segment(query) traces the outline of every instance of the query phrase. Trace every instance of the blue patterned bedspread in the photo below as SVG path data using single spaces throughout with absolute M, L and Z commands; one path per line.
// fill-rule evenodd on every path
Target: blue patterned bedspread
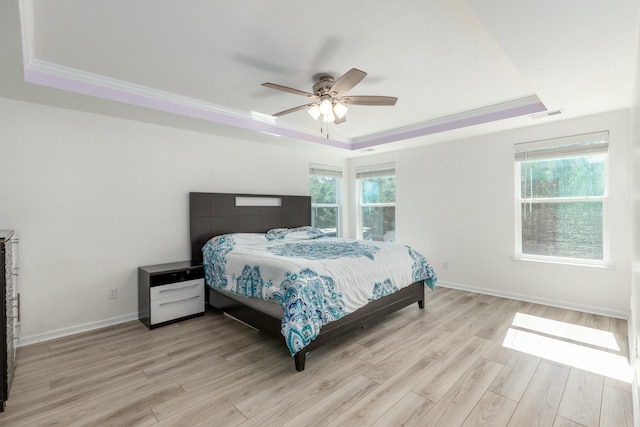
M 423 281 L 433 289 L 437 280 L 433 270 L 424 257 L 408 246 L 397 244 L 326 237 L 320 230 L 310 227 L 301 227 L 294 229 L 274 229 L 265 234 L 245 233 L 230 234 L 216 237 L 207 242 L 203 248 L 206 283 L 211 287 L 234 293 L 243 296 L 275 301 L 283 307 L 281 330 L 292 355 L 298 352 L 318 336 L 322 326 L 358 309 L 369 302 L 394 292 L 414 282 Z

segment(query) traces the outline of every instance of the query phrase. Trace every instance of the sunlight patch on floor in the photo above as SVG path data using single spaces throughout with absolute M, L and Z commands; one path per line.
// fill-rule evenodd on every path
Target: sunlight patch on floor
M 568 323 L 522 313 L 516 313 L 512 326 L 522 328 L 575 341 L 616 351 L 621 351 L 618 343 L 613 333 L 583 326 Z
M 503 346 L 555 362 L 563 364 L 625 382 L 631 383 L 631 374 L 627 355 L 622 353 L 613 333 L 524 314 L 517 313 L 511 328 L 509 328 L 503 342 Z

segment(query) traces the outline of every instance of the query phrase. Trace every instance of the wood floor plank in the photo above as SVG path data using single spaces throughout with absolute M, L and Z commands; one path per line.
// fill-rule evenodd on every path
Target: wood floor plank
M 126 425 L 147 425 L 154 424 L 158 421 L 149 407 L 154 404 L 159 405 L 177 396 L 185 395 L 183 391 L 177 383 L 150 382 L 143 385 L 117 391 L 111 394 L 108 399 L 95 399 L 85 404 L 79 405 L 71 411 L 66 411 L 64 415 L 58 418 L 57 423 L 60 427 L 67 426 L 71 427 L 82 426 L 96 426 L 113 424 Z
M 350 381 L 342 386 L 337 388 L 308 408 L 294 415 L 281 425 L 286 427 L 307 426 L 322 426 L 332 421 L 367 395 L 374 391 L 380 385 L 361 375 L 358 375 Z
M 544 360 L 539 363 L 538 368 L 517 407 L 508 425 L 514 427 L 525 426 L 547 426 L 552 425 L 555 419 L 569 373 L 569 368 L 562 366 Z
M 71 372 L 66 372 L 62 375 L 56 375 L 51 378 L 51 384 L 52 390 L 67 390 L 71 388 L 77 389 L 84 387 L 90 387 L 104 380 L 125 377 L 132 373 L 138 372 L 149 368 L 154 365 L 162 363 L 170 360 L 166 354 L 160 354 L 140 359 L 136 357 L 130 358 L 121 358 L 92 371 L 75 373 Z
M 488 390 L 517 402 L 520 401 L 523 394 L 535 372 L 541 360 L 539 357 L 533 356 L 523 353 L 518 352 L 513 355 L 507 364 L 506 364 L 492 384 L 489 386 Z
M 277 396 L 281 399 L 295 403 L 296 411 L 303 411 L 313 406 L 316 402 L 329 396 L 334 390 L 342 387 L 361 374 L 366 365 L 357 358 L 347 363 L 341 362 L 322 371 L 306 371 L 294 376 L 284 376 L 277 382 L 248 398 L 235 403 L 235 407 L 248 419 L 270 419 L 278 422 L 283 415 L 287 418 L 291 418 L 296 415 L 288 412 L 287 408 L 276 408 L 272 405 L 270 397 Z
M 113 386 L 123 388 L 132 385 L 144 384 L 148 379 L 141 370 L 138 372 L 130 372 L 123 376 L 117 376 L 89 382 L 77 387 L 69 387 L 56 390 L 50 390 L 47 394 L 39 395 L 28 395 L 25 399 L 13 401 L 10 397 L 11 412 L 7 411 L 6 419 L 21 419 L 36 414 L 46 414 L 60 407 L 64 407 L 73 403 L 79 400 L 83 401 L 87 401 L 94 398 L 100 398 L 113 392 Z
M 215 397 L 211 397 L 174 414 L 167 418 L 160 421 L 154 425 L 159 427 L 192 426 L 235 426 L 240 425 L 247 420 L 234 406 L 218 406 L 215 401 Z
M 490 340 L 494 340 L 504 333 L 505 330 L 511 326 L 517 311 L 510 304 L 505 307 L 500 307 L 489 317 L 478 322 L 472 330 L 473 334 L 478 337 Z
M 402 351 L 394 352 L 385 359 L 376 365 L 369 366 L 363 373 L 364 376 L 377 383 L 382 384 L 392 379 L 407 366 L 414 364 L 423 359 L 426 356 L 414 350 L 416 349 L 407 348 Z M 429 357 L 431 369 L 436 369 L 442 363 Z
M 375 389 L 352 406 L 345 412 L 328 424 L 328 426 L 363 425 L 370 425 L 382 416 L 412 390 L 424 377 L 428 375 L 439 362 L 429 358 L 423 357 L 412 365 L 407 365 L 400 369 L 396 375 Z
M 412 305 L 388 316 L 384 321 L 335 342 L 326 343 L 308 354 L 306 370 L 298 373 L 284 344 L 253 330 L 211 309 L 204 316 L 150 330 L 135 321 L 19 348 L 14 384 L 4 413 L 0 413 L 0 426 L 73 426 L 238 425 L 242 426 L 319 425 L 374 425 L 529 426 L 533 425 L 625 427 L 633 425 L 626 321 L 618 319 L 452 289 L 441 288 L 428 292 L 423 311 Z M 535 321 L 530 325 L 514 324 L 515 318 Z
M 502 299 L 504 299 L 496 296 L 495 296 L 483 294 L 475 294 L 474 296 L 477 300 L 487 304 L 495 304 L 497 300 Z
M 484 358 L 479 358 L 469 369 L 468 374 L 461 377 L 442 397 L 427 414 L 422 425 L 439 427 L 456 426 L 461 425 L 474 408 L 476 404 L 485 393 L 488 387 L 494 380 L 504 366 Z
M 584 326 L 586 322 L 587 317 L 587 313 L 573 310 L 567 310 L 566 316 L 561 321 L 576 325 Z
M 568 314 L 568 310 L 563 308 L 548 306 L 543 312 L 541 317 L 552 320 L 562 321 Z
M 449 390 L 481 356 L 484 351 L 490 346 L 491 342 L 477 337 L 469 337 L 469 340 L 463 345 L 459 347 L 457 352 L 448 359 L 441 363 L 411 390 L 416 393 L 432 401 L 438 402 Z
M 438 326 L 442 329 L 449 331 L 454 331 L 481 315 L 484 310 L 488 310 L 491 306 L 476 299 L 472 299 L 468 304 L 460 305 L 457 310 L 452 310 L 447 314 L 441 317 L 438 321 Z
M 589 312 L 584 326 L 604 331 L 608 331 L 611 323 L 611 318 L 604 316 L 590 313 Z
M 441 322 L 442 319 L 453 311 L 459 310 L 459 309 L 467 304 L 475 302 L 475 301 L 472 295 L 459 291 L 455 291 L 442 300 L 437 306 L 433 307 L 429 306 L 425 311 L 425 318 L 437 322 Z
M 388 357 L 393 352 L 398 352 L 403 350 L 408 347 L 412 347 L 418 345 L 429 347 L 433 341 L 439 337 L 448 336 L 447 332 L 437 328 L 431 329 L 426 329 L 420 325 L 413 324 L 405 327 L 402 334 L 393 334 L 387 338 L 371 345 L 360 356 L 361 359 L 372 364 L 377 364 Z
M 599 425 L 600 411 L 603 389 L 604 378 L 600 375 L 578 369 L 572 368 L 570 372 L 557 415 L 564 418 L 585 426 L 590 427 Z
M 562 417 L 558 416 L 555 420 L 553 426 L 554 427 L 584 427 L 582 425 L 566 419 Z
M 517 352 L 505 344 L 505 340 L 510 336 L 509 329 L 507 329 L 500 335 L 496 338 L 483 355 L 483 357 L 501 364 L 506 365 Z
M 614 388 L 604 387 L 603 389 L 601 413 L 599 427 L 631 427 L 634 425 L 633 420 L 633 411 L 630 396 L 629 394 Z
M 524 307 L 522 311 L 524 313 L 529 314 L 533 316 L 542 317 L 544 316 L 544 312 L 551 308 L 551 307 L 545 305 L 534 303 L 527 303 Z
M 485 303 L 484 307 L 480 306 L 481 309 L 458 321 L 452 321 L 451 324 L 452 328 L 442 328 L 446 330 L 450 330 L 454 334 L 459 334 L 476 335 L 479 329 L 479 325 L 495 325 L 496 314 L 505 310 L 508 306 L 509 300 L 502 298 L 493 297 L 493 302 L 490 304 Z
M 489 391 L 487 391 L 480 399 L 469 415 L 467 417 L 461 427 L 502 427 L 507 425 L 518 403 L 514 401 Z
M 402 426 L 419 425 L 423 424 L 428 412 L 432 409 L 436 403 L 410 392 L 405 396 L 372 424 L 372 427 Z
M 179 412 L 187 410 L 193 406 L 205 401 L 210 409 L 225 408 L 241 401 L 259 392 L 272 383 L 276 379 L 295 373 L 289 363 L 281 363 L 271 365 L 270 370 L 250 366 L 231 372 L 224 376 L 201 383 L 199 387 L 185 390 L 187 393 L 161 405 L 152 405 L 151 407 L 158 420 L 164 420 Z
M 631 393 L 631 386 L 632 378 L 629 358 L 630 354 L 629 343 L 627 335 L 612 333 L 614 340 L 618 350 L 612 349 L 607 349 L 607 362 L 604 367 L 605 385 L 617 388 L 622 391 Z
M 81 393 L 59 398 L 44 405 L 35 405 L 29 410 L 19 414 L 10 413 L 6 421 L 20 421 L 19 425 L 37 425 L 44 424 L 49 425 L 66 426 L 76 422 L 81 422 L 94 415 L 106 412 L 112 415 L 115 413 L 124 417 L 130 415 L 129 408 L 137 402 L 150 396 L 157 401 L 165 402 L 169 397 L 174 397 L 185 393 L 178 384 L 148 381 L 136 381 L 131 385 L 124 383 L 111 384 L 110 386 L 100 389 L 100 393 Z M 142 409 L 150 405 L 144 404 Z
M 609 331 L 615 333 L 626 336 L 628 335 L 628 325 L 627 320 L 616 318 L 610 318 L 610 320 Z
M 432 334 L 425 345 L 422 354 L 435 360 L 444 361 L 448 359 L 455 353 L 459 352 L 459 347 L 469 341 L 472 335 L 461 333 L 463 334 L 453 334 L 447 331 L 436 328 L 432 330 Z

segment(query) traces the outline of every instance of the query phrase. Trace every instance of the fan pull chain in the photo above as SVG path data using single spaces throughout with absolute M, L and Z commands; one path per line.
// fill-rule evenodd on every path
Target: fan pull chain
M 326 138 L 328 139 L 330 138 L 329 133 L 329 124 L 327 121 L 327 127 Z M 321 123 L 320 130 L 321 134 L 324 133 L 323 127 L 322 125 L 322 121 Z

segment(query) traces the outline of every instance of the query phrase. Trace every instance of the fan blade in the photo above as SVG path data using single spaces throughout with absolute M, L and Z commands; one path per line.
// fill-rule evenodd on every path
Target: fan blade
M 316 103 L 310 103 L 308 104 L 302 105 L 286 110 L 274 114 L 271 116 L 277 117 L 295 112 L 312 106 Z
M 347 121 L 346 116 L 341 117 L 343 118 L 336 118 L 333 123 L 337 125 L 343 123 Z
M 335 81 L 330 90 L 330 92 L 334 94 L 334 96 L 339 96 L 340 93 L 345 92 L 351 89 L 361 81 L 367 74 L 366 72 L 353 68 L 346 73 L 337 80 Z
M 263 83 L 262 86 L 282 91 L 299 95 L 305 96 L 311 98 L 317 98 L 317 96 L 311 93 L 292 88 L 289 87 L 267 82 L 268 83 Z
M 340 98 L 340 102 L 347 104 L 359 105 L 380 106 L 391 106 L 396 104 L 398 97 L 378 96 L 348 96 Z

